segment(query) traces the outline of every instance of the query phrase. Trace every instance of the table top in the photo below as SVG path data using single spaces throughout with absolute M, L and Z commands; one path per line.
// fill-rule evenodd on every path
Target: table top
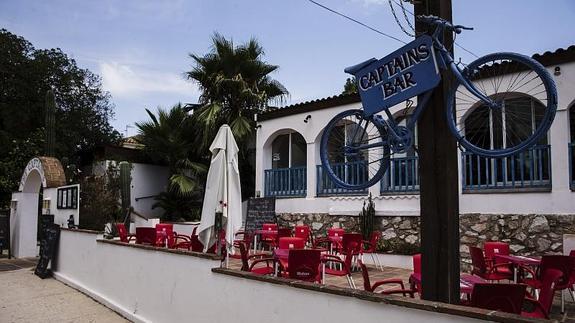
M 463 293 L 467 294 L 471 294 L 474 285 L 478 283 L 485 283 L 486 281 L 480 277 L 468 274 L 462 274 L 460 277 L 460 292 Z M 419 273 L 412 273 L 411 275 L 411 279 L 416 283 L 421 283 L 421 274 Z
M 278 231 L 276 230 L 254 230 L 255 234 L 264 234 L 277 235 L 278 233 Z
M 537 266 L 539 265 L 541 261 L 539 258 L 522 256 L 510 255 L 494 254 L 494 258 L 516 264 L 527 265 Z

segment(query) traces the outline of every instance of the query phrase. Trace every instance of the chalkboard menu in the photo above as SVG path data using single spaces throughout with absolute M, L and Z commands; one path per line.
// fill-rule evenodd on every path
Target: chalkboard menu
M 53 224 L 54 222 L 54 215 L 52 214 L 43 214 L 39 216 L 38 220 L 37 239 L 38 241 L 42 241 L 44 238 L 44 233 L 47 227 Z
M 275 197 L 266 197 L 262 198 L 252 198 L 248 200 L 247 213 L 245 227 L 246 232 L 252 233 L 256 230 L 261 230 L 262 224 L 267 223 L 276 223 L 275 202 Z
M 2 254 L 4 250 L 8 249 L 8 255 L 10 259 L 11 257 L 10 242 L 10 219 L 9 212 L 7 211 L 0 210 L 0 254 Z
M 57 253 L 60 235 L 60 227 L 56 224 L 52 224 L 45 227 L 43 234 L 42 233 L 43 238 L 40 242 L 40 254 L 38 263 L 34 273 L 38 276 L 43 279 L 50 276 L 52 272 L 48 269 L 48 265 L 51 261 L 52 264 L 51 269 L 54 270 L 56 266 L 55 265 L 55 261 Z

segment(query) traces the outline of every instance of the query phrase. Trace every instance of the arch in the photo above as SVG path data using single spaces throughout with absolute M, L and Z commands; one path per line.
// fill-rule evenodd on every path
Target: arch
M 22 192 L 29 193 L 38 192 L 40 185 L 44 188 L 56 187 L 66 185 L 64 170 L 59 160 L 53 157 L 37 157 L 30 160 L 24 170 L 19 186 L 19 191 Z

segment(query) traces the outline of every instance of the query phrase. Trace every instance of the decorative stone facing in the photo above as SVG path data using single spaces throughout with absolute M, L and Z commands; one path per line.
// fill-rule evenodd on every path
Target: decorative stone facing
M 575 215 L 532 214 L 528 215 L 494 214 L 461 214 L 460 219 L 460 248 L 463 270 L 469 269 L 471 263 L 467 245 L 482 246 L 485 241 L 500 241 L 509 243 L 512 254 L 525 255 L 561 254 L 563 250 L 563 234 L 575 233 Z
M 351 216 L 331 215 L 324 213 L 278 213 L 278 222 L 280 226 L 285 226 L 293 228 L 296 225 L 309 225 L 316 236 L 324 236 L 328 228 L 335 227 L 340 227 L 349 231 L 360 232 L 359 220 L 359 216 Z M 411 244 L 419 244 L 419 217 L 413 216 L 377 216 L 374 225 L 374 229 L 382 232 L 383 239 L 388 240 L 401 240 Z

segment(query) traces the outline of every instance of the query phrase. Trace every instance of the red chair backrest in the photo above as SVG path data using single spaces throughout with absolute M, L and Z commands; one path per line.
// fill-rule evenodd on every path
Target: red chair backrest
M 192 251 L 199 252 L 203 252 L 204 245 L 203 247 L 203 245 L 199 240 L 197 233 L 196 235 L 197 227 L 194 227 L 190 238 L 191 242 L 190 250 Z
M 573 269 L 575 266 L 575 258 L 569 256 L 561 255 L 546 255 L 541 258 L 541 263 L 539 267 L 540 280 L 544 279 L 542 274 L 549 269 L 554 269 L 558 270 L 562 273 L 562 277 L 560 281 L 556 284 L 555 289 L 561 290 L 570 287 L 569 283 Z
M 152 227 L 137 227 L 136 230 L 136 243 L 139 244 L 144 244 L 155 245 L 156 241 L 156 229 Z
M 485 273 L 487 272 L 487 268 L 485 260 L 482 249 L 473 246 L 469 246 L 469 252 L 471 257 L 472 263 L 473 268 L 474 266 L 474 271 L 476 271 L 480 273 Z
M 282 237 L 280 238 L 279 239 L 279 248 L 282 249 L 303 249 L 305 246 L 305 240 L 301 238 L 295 237 Z
M 349 250 L 353 252 L 358 252 L 361 250 L 363 238 L 362 234 L 358 233 L 344 233 L 343 235 L 342 242 L 342 246 L 345 253 Z
M 556 289 L 556 284 L 560 281 L 563 274 L 560 270 L 555 269 L 551 268 L 546 268 L 542 273 L 541 283 L 541 287 L 538 300 L 542 306 L 545 311 L 545 317 L 549 312 L 552 305 L 554 296 Z
M 416 254 L 412 256 L 413 265 L 413 269 L 414 273 L 419 274 L 421 274 L 421 254 Z
M 380 240 L 382 235 L 380 231 L 372 231 L 370 238 L 370 248 L 365 252 L 374 252 L 377 250 L 377 246 L 379 241 Z
M 274 223 L 264 223 L 262 226 L 262 230 L 267 231 L 274 231 L 278 229 L 278 225 Z
M 116 226 L 118 232 L 118 236 L 119 236 L 121 242 L 129 242 L 128 237 L 127 229 L 123 223 L 117 223 Z
M 294 232 L 294 236 L 303 239 L 307 242 L 309 238 L 311 230 L 310 230 L 309 226 L 303 225 L 299 226 L 295 226 Z
M 291 237 L 292 235 L 292 230 L 289 228 L 278 228 L 278 238 L 287 237 Z
M 336 236 L 342 236 L 345 232 L 346 231 L 342 228 L 330 228 L 327 230 L 327 234 L 329 237 Z
M 173 229 L 173 224 L 156 224 L 156 236 L 157 238 L 156 245 L 162 247 L 165 245 L 166 241 L 167 243 L 167 247 L 169 248 L 173 248 L 175 244 L 174 234 Z
M 526 290 L 526 285 L 520 284 L 498 284 L 480 283 L 474 285 L 471 297 L 471 304 L 476 307 L 493 310 L 501 311 L 511 313 L 520 314 Z
M 490 242 L 485 242 L 484 247 L 485 258 L 487 259 L 494 260 L 494 258 L 495 254 L 508 255 L 510 254 L 510 249 L 509 244 L 503 242 L 495 241 L 488 241 Z M 497 263 L 501 263 L 503 261 L 497 261 Z
M 289 278 L 307 281 L 320 281 L 320 259 L 321 251 L 313 249 L 295 249 L 289 251 L 288 259 L 289 267 Z
M 367 291 L 371 292 L 373 291 L 372 288 L 370 281 L 368 270 L 361 260 L 358 260 L 361 270 L 364 284 L 364 290 Z

